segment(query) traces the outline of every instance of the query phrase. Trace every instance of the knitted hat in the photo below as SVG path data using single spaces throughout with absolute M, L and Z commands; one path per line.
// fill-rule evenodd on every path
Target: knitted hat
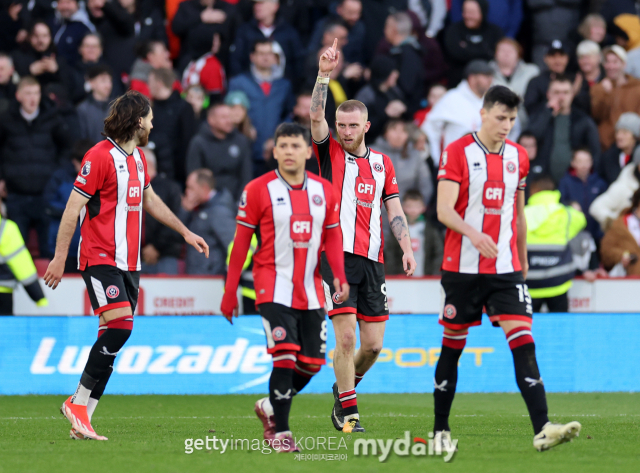
M 616 131 L 622 129 L 630 131 L 637 139 L 640 139 L 640 116 L 633 112 L 628 112 L 621 114 L 615 126 Z

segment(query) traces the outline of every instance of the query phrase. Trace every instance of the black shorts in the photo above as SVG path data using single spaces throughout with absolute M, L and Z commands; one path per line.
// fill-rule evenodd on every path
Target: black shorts
M 139 292 L 139 288 L 140 272 L 123 271 L 114 266 L 106 265 L 97 265 L 95 266 L 87 266 L 85 270 L 80 271 L 86 285 L 93 310 L 95 315 L 99 315 L 105 311 L 125 307 L 131 307 L 132 313 L 136 310 Z
M 438 323 L 454 330 L 461 330 L 471 326 L 480 325 L 484 307 L 493 326 L 498 326 L 499 320 L 519 320 L 531 323 L 532 317 L 532 301 L 521 272 L 516 272 L 504 274 L 465 274 L 453 272 L 443 271 L 441 280 L 442 300 L 442 305 Z
M 378 322 L 388 320 L 389 314 L 384 267 L 383 263 L 377 262 L 364 257 L 345 252 L 344 254 L 346 278 L 350 286 L 350 292 L 349 299 L 343 303 L 336 303 L 336 293 L 333 281 L 334 277 L 323 251 L 321 258 L 321 270 L 325 292 L 326 306 L 329 317 L 337 314 L 354 313 L 358 318 L 367 322 Z
M 267 340 L 267 353 L 273 354 L 279 351 L 289 350 L 298 352 L 297 359 L 304 363 L 321 365 L 325 364 L 327 332 L 327 323 L 323 309 L 309 310 L 298 310 L 276 303 L 262 303 L 257 307 L 261 316 Z

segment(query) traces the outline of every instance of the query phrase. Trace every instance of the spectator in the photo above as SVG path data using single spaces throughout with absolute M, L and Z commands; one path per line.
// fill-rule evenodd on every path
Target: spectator
M 554 40 L 544 56 L 544 62 L 548 70 L 541 72 L 538 76 L 531 79 L 525 93 L 524 100 L 524 106 L 528 115 L 531 116 L 537 109 L 542 108 L 547 101 L 547 93 L 549 89 L 550 82 L 556 77 L 561 75 L 574 79 L 566 74 L 567 66 L 569 62 L 569 51 L 563 43 L 558 40 Z M 585 93 L 579 87 L 574 89 L 574 105 L 582 109 L 588 114 L 590 113 L 590 99 L 588 93 L 588 89 Z M 576 97 L 575 90 L 581 90 Z
M 338 0 L 336 8 L 336 16 L 331 15 L 324 18 L 317 22 L 309 42 L 308 50 L 315 56 L 316 51 L 323 45 L 322 37 L 327 31 L 327 26 L 331 24 L 341 24 L 347 30 L 348 40 L 344 45 L 339 43 L 339 47 L 343 52 L 346 63 L 356 63 L 365 64 L 364 49 L 365 35 L 366 33 L 364 24 L 361 20 L 362 10 L 362 4 L 360 0 Z M 340 20 L 340 23 L 335 22 L 336 18 Z M 333 42 L 333 36 L 330 41 Z M 317 66 L 316 60 L 314 65 Z
M 593 86 L 590 91 L 591 97 L 592 115 L 598 125 L 600 140 L 603 150 L 607 149 L 613 144 L 615 136 L 614 127 L 621 114 L 625 112 L 636 112 L 640 110 L 640 80 L 626 74 L 625 69 L 627 58 L 625 50 L 617 44 L 604 49 L 604 67 L 606 76 L 600 83 Z
M 609 185 L 613 183 L 618 177 L 622 169 L 631 161 L 637 146 L 640 139 L 640 116 L 632 112 L 626 112 L 621 115 L 616 124 L 615 131 L 615 143 L 604 153 L 600 162 L 598 173 L 605 181 Z
M 42 88 L 51 83 L 58 83 L 63 84 L 70 93 L 73 89 L 71 73 L 65 59 L 57 55 L 56 48 L 52 41 L 51 32 L 48 25 L 42 21 L 36 21 L 31 27 L 28 38 L 28 42 L 24 43 L 21 49 L 14 52 L 13 56 L 15 68 L 20 77 L 31 76 L 36 77 Z
M 424 108 L 419 110 L 415 113 L 413 117 L 413 121 L 416 126 L 421 127 L 424 123 L 429 113 L 441 98 L 443 97 L 447 90 L 443 85 L 437 84 L 432 86 L 431 87 L 427 95 L 427 101 L 426 99 L 427 106 Z
M 530 21 L 532 25 L 533 41 L 532 62 L 542 68 L 544 64 L 543 58 L 548 54 L 549 46 L 553 47 L 552 43 L 555 39 L 567 44 L 572 32 L 576 30 L 580 19 L 582 2 L 578 1 L 556 0 L 526 0 L 532 17 Z M 572 50 L 575 44 L 567 49 Z
M 549 177 L 542 176 L 530 184 L 531 195 L 525 209 L 525 214 L 527 225 L 527 242 L 529 270 L 526 280 L 533 303 L 533 312 L 540 312 L 543 305 L 547 306 L 549 312 L 568 312 L 568 291 L 572 285 L 572 280 L 575 276 L 575 268 L 571 249 L 569 243 L 587 224 L 583 213 L 571 207 L 560 204 L 560 192 L 556 191 L 553 180 Z
M 404 103 L 404 95 L 397 85 L 399 74 L 397 70 L 395 61 L 386 56 L 377 56 L 370 65 L 370 78 L 368 83 L 356 94 L 355 99 L 360 101 L 366 105 L 368 110 L 368 118 L 371 124 L 366 138 L 371 142 L 381 134 L 386 123 L 391 118 L 401 118 L 406 112 L 407 108 Z M 332 117 L 327 111 L 327 121 L 332 127 L 335 122 L 335 111 Z
M 444 250 L 444 235 L 433 220 L 425 216 L 426 208 L 423 197 L 417 189 L 408 189 L 402 199 L 402 207 L 407 219 L 416 265 L 414 276 L 419 277 L 429 275 L 439 275 L 442 262 Z M 402 253 L 398 245 L 385 245 L 385 270 L 388 275 L 395 275 L 404 274 L 402 259 Z
M 600 48 L 597 43 L 590 40 L 585 40 L 579 43 L 576 51 L 579 68 L 574 85 L 574 90 L 580 90 L 580 94 L 589 94 L 590 88 L 601 81 L 604 76 L 601 64 L 602 60 L 602 56 Z
M 6 111 L 15 97 L 16 87 L 15 83 L 19 78 L 15 70 L 12 58 L 8 55 L 4 53 L 0 53 L 0 114 Z
M 101 0 L 87 0 L 87 9 L 91 20 L 100 36 L 104 41 L 103 46 L 104 60 L 112 69 L 118 78 L 129 73 L 135 61 L 136 29 L 133 15 L 124 7 L 123 3 L 128 3 L 127 0 L 115 0 L 111 1 Z
M 94 145 L 105 138 L 102 134 L 104 127 L 104 120 L 108 116 L 109 108 L 109 100 L 112 90 L 112 73 L 108 66 L 95 65 L 87 71 L 87 81 L 90 87 L 91 92 L 89 96 L 82 102 L 76 108 L 79 120 L 79 138 L 90 141 Z
M 179 234 L 159 222 L 145 211 L 143 221 L 144 229 L 143 243 L 141 248 L 142 268 L 142 274 L 159 274 L 178 275 L 178 259 L 182 252 L 184 240 Z M 148 148 L 144 148 L 143 152 L 147 163 L 147 172 L 154 191 L 174 214 L 178 215 L 181 211 L 181 187 L 173 180 L 158 174 L 156 157 L 154 152 Z
M 46 206 L 42 196 L 46 184 L 62 159 L 66 156 L 70 146 L 69 131 L 54 107 L 41 106 L 41 87 L 33 77 L 27 76 L 20 80 L 16 93 L 17 103 L 0 117 L 0 172 L 8 193 L 6 202 L 8 217 L 15 221 L 23 235 L 27 235 L 31 226 L 37 229 L 40 254 L 43 258 L 49 255 L 47 243 L 48 238 L 48 225 L 45 213 Z
M 196 130 L 196 123 L 192 108 L 187 102 L 183 100 L 178 92 L 172 89 L 172 85 L 175 81 L 175 77 L 171 69 L 153 69 L 149 75 L 149 80 L 148 84 L 152 99 L 153 122 L 154 127 L 149 136 L 149 144 L 153 143 L 157 161 L 157 170 L 160 175 L 183 183 L 186 178 L 186 155 L 188 146 Z
M 569 167 L 572 155 L 572 150 L 585 147 L 590 150 L 597 168 L 599 163 L 600 147 L 595 123 L 588 115 L 573 104 L 573 90 L 572 83 L 568 77 L 560 75 L 551 80 L 547 94 L 547 102 L 545 107 L 539 108 L 530 116 L 529 131 L 536 137 L 538 144 L 537 159 L 544 170 L 548 174 L 558 183 Z
M 212 46 L 210 51 L 199 58 L 190 62 L 184 70 L 182 81 L 182 88 L 186 88 L 192 85 L 199 85 L 211 96 L 220 96 L 224 94 L 226 86 L 226 74 L 224 68 L 217 56 L 221 44 L 220 35 L 216 33 L 213 36 Z
M 631 205 L 633 196 L 640 186 L 640 160 L 636 152 L 634 158 L 633 162 L 625 166 L 618 177 L 603 194 L 596 198 L 589 209 L 589 212 L 601 226 L 602 230 L 606 232 L 613 221 L 619 217 L 623 211 Z
M 89 140 L 84 139 L 76 142 L 72 148 L 70 161 L 62 164 L 51 176 L 43 190 L 43 200 L 46 206 L 45 211 L 49 221 L 47 242 L 49 255 L 55 254 L 56 241 L 61 219 L 67 203 L 69 196 L 73 190 L 75 180 L 80 171 L 82 161 L 84 156 L 95 143 Z M 80 226 L 78 225 L 71 241 L 68 255 L 65 265 L 65 273 L 78 273 L 77 251 L 80 239 Z
M 86 80 L 88 70 L 97 66 L 108 67 L 112 74 L 112 90 L 110 98 L 114 98 L 124 93 L 124 87 L 121 74 L 117 73 L 110 67 L 107 64 L 103 57 L 103 50 L 102 41 L 99 35 L 90 33 L 83 38 L 79 49 L 80 59 L 75 65 L 72 70 L 73 94 L 71 98 L 75 103 L 82 101 L 90 91 L 90 86 Z
M 87 13 L 83 6 L 80 5 L 78 0 L 58 0 L 57 2 L 55 18 L 53 22 L 52 34 L 54 35 L 54 43 L 60 56 L 64 57 L 69 65 L 73 66 L 80 58 L 78 50 L 82 40 L 85 35 L 96 31 L 95 27 L 91 22 Z
M 636 191 L 633 195 L 631 202 L 631 207 L 615 220 L 605 234 L 601 246 L 600 251 L 602 263 L 607 271 L 611 271 L 617 266 L 621 269 L 623 274 L 629 276 L 640 276 L 640 192 Z
M 488 4 L 486 0 L 464 0 L 462 7 L 462 21 L 449 25 L 445 31 L 444 40 L 444 47 L 451 66 L 449 77 L 449 86 L 455 86 L 464 78 L 463 73 L 467 64 L 474 60 L 481 60 L 490 61 L 494 56 L 497 43 L 504 36 L 501 28 L 492 24 L 487 21 Z
M 559 189 L 561 196 L 561 202 L 565 205 L 570 205 L 574 202 L 578 204 L 581 210 L 587 211 L 595 199 L 607 189 L 607 183 L 597 174 L 593 170 L 593 159 L 589 150 L 585 148 L 574 150 L 571 164 L 571 168 L 560 181 L 559 185 Z M 586 215 L 587 226 L 586 229 L 592 236 L 595 241 L 599 242 L 603 235 L 598 222 L 590 215 Z
M 525 63 L 522 59 L 523 50 L 520 44 L 516 41 L 510 38 L 504 38 L 498 42 L 494 60 L 489 63 L 494 70 L 493 85 L 503 85 L 508 87 L 521 97 L 524 97 L 529 83 L 532 79 L 541 73 L 537 65 Z M 528 119 L 524 105 L 521 104 L 518 115 L 522 126 L 525 127 Z
M 377 151 L 387 155 L 392 161 L 395 171 L 401 200 L 407 189 L 417 189 L 423 196 L 425 205 L 430 201 L 433 191 L 433 184 L 430 172 L 420 152 L 417 151 L 409 140 L 409 135 L 405 123 L 399 119 L 392 119 L 386 124 L 383 136 L 378 137 L 371 147 Z
M 149 41 L 140 44 L 137 48 L 137 58 L 133 65 L 129 78 L 129 85 L 131 90 L 135 90 L 143 94 L 150 98 L 150 93 L 148 83 L 149 74 L 154 69 L 172 69 L 172 64 L 170 58 L 169 52 L 164 43 L 157 41 Z M 173 88 L 179 91 L 181 90 L 180 82 L 176 79 Z
M 522 0 L 489 0 L 488 3 L 487 21 L 492 24 L 500 27 L 507 38 L 515 38 L 518 34 L 523 17 Z M 455 23 L 463 19 L 463 11 L 462 6 L 463 0 L 452 0 L 451 5 L 450 16 L 451 22 Z
M 427 0 L 420 0 L 420 3 L 423 5 L 424 15 L 420 15 L 421 26 L 426 27 L 426 36 L 430 38 L 435 38 L 439 34 L 443 27 L 448 13 L 449 6 L 447 0 L 429 0 L 427 5 Z M 420 5 L 414 0 L 412 0 L 408 2 L 409 4 L 409 9 L 417 13 L 417 9 Z M 431 11 L 428 20 L 426 17 L 426 10 L 430 8 Z M 427 23 L 426 25 L 422 24 L 423 16 Z
M 540 160 L 536 160 L 538 147 L 536 137 L 528 130 L 522 133 L 518 139 L 518 143 L 526 150 L 530 164 L 530 168 L 528 176 L 528 181 L 533 181 L 539 176 L 543 175 L 544 171 L 544 167 L 540 164 Z M 525 195 L 528 200 L 529 197 L 529 187 L 525 187 Z
M 178 70 L 182 71 L 189 62 L 198 58 L 211 51 L 211 44 L 213 36 L 217 34 L 221 41 L 220 51 L 224 52 L 222 60 L 226 63 L 226 53 L 229 49 L 231 40 L 236 27 L 236 6 L 226 1 L 214 0 L 188 0 L 181 2 L 171 24 L 172 30 L 181 40 L 180 56 L 178 60 Z
M 576 31 L 582 39 L 592 41 L 599 45 L 599 47 L 604 47 L 612 43 L 612 38 L 608 37 L 607 32 L 607 25 L 605 19 L 600 14 L 592 13 L 586 16 L 585 16 Z
M 301 78 L 304 58 L 304 48 L 296 29 L 282 19 L 276 17 L 279 7 L 279 0 L 254 0 L 253 9 L 253 18 L 248 22 L 241 25 L 236 32 L 236 37 L 230 60 L 230 73 L 232 77 L 250 70 L 252 55 L 255 51 L 254 46 L 257 41 L 271 40 L 278 45 L 277 49 L 282 51 L 281 60 L 285 65 L 285 75 L 294 84 Z M 274 129 L 279 121 L 275 119 Z
M 0 52 L 9 53 L 18 47 L 18 42 L 24 41 L 24 32 L 23 28 L 24 20 L 24 16 L 22 12 L 24 5 L 19 2 L 12 3 L 10 2 L 4 2 L 0 11 Z
M 251 144 L 257 139 L 257 132 L 251 121 L 248 112 L 250 108 L 249 100 L 244 92 L 240 91 L 229 92 L 223 102 L 230 107 L 231 115 L 231 119 L 236 129 L 248 139 Z
M 431 149 L 431 155 L 435 163 L 439 163 L 441 151 L 450 143 L 467 134 L 478 130 L 481 124 L 480 115 L 484 93 L 491 87 L 494 72 L 487 62 L 480 60 L 470 61 L 465 70 L 465 79 L 454 89 L 448 91 L 430 112 L 422 128 L 428 137 Z
M 389 16 L 386 21 L 384 34 L 386 39 L 391 45 L 390 55 L 395 61 L 399 74 L 397 85 L 404 95 L 408 113 L 410 117 L 417 111 L 425 93 L 425 72 L 422 66 L 424 53 L 420 45 L 412 34 L 412 24 L 411 19 L 407 13 L 401 12 Z
M 185 100 L 191 105 L 194 112 L 194 115 L 198 124 L 206 121 L 206 113 L 203 113 L 209 101 L 209 100 L 205 95 L 203 88 L 199 85 L 193 85 L 188 87 L 185 91 Z
M 197 169 L 189 174 L 187 181 L 186 192 L 181 204 L 187 213 L 184 217 L 184 222 L 190 231 L 202 236 L 210 248 L 209 258 L 205 258 L 193 248 L 187 248 L 186 259 L 186 274 L 224 275 L 226 271 L 226 260 L 227 248 L 233 239 L 235 231 L 235 213 L 231 208 L 233 204 L 232 197 L 226 189 L 217 190 L 213 173 L 208 169 Z
M 262 174 L 262 164 L 264 160 L 262 151 L 264 143 L 272 137 L 278 124 L 286 118 L 293 106 L 293 95 L 291 83 L 287 79 L 275 77 L 276 61 L 272 41 L 262 39 L 255 42 L 251 56 L 251 71 L 235 77 L 230 81 L 229 91 L 242 91 L 248 96 L 250 105 L 249 115 L 257 131 L 257 137 L 253 146 L 253 156 L 256 175 Z
M 236 129 L 232 120 L 230 106 L 223 104 L 214 104 L 207 111 L 207 123 L 203 124 L 189 145 L 187 153 L 187 173 L 190 174 L 199 169 L 204 168 L 211 170 L 217 178 L 219 190 L 227 189 L 233 199 L 237 202 L 245 185 L 251 180 L 253 171 L 249 141 Z

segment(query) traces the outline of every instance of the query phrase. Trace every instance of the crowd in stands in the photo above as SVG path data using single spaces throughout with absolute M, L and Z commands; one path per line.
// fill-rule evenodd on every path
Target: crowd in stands
M 450 142 L 479 129 L 482 97 L 492 84 L 508 85 L 524 99 L 510 137 L 527 150 L 531 164 L 530 181 L 549 177 L 563 204 L 583 213 L 594 250 L 587 270 L 603 269 L 621 274 L 640 274 L 640 147 L 640 2 L 629 0 L 56 0 L 5 0 L 0 11 L 0 191 L 6 216 L 16 222 L 35 257 L 52 257 L 60 218 L 85 151 L 103 138 L 102 127 L 111 100 L 128 89 L 138 90 L 152 100 L 154 124 L 146 154 L 154 189 L 193 231 L 205 237 L 212 251 L 208 261 L 198 257 L 148 215 L 144 217 L 143 271 L 152 274 L 224 274 L 227 249 L 234 236 L 236 206 L 246 182 L 274 168 L 272 136 L 279 122 L 292 121 L 309 127 L 309 108 L 320 54 L 337 39 L 341 62 L 331 76 L 326 114 L 332 125 L 338 104 L 356 98 L 367 105 L 371 124 L 366 144 L 392 158 L 419 265 L 416 275 L 438 274 L 442 257 L 444 229 L 435 218 L 436 176 L 441 152 Z M 395 245 L 387 245 L 387 274 L 402 274 L 402 264 Z M 307 170 L 318 173 L 314 158 Z M 68 271 L 76 265 L 71 257 Z

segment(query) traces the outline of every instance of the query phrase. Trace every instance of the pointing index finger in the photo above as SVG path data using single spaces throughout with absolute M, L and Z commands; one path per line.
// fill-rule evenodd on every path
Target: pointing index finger
M 334 42 L 333 43 L 332 48 L 334 51 L 337 50 L 338 43 L 338 39 L 336 38 L 334 38 Z

